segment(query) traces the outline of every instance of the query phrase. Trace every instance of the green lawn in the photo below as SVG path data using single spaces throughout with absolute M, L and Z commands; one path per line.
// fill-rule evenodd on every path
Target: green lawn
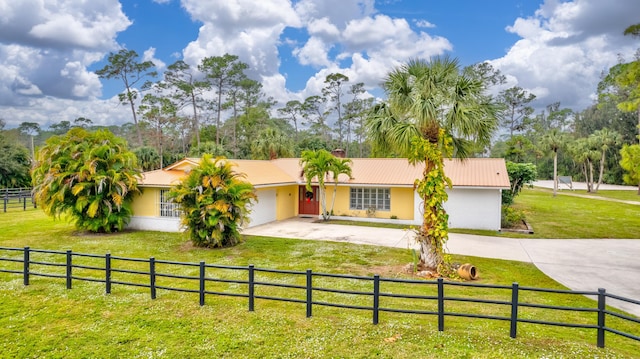
M 104 295 L 104 284 L 74 281 L 72 290 L 65 289 L 64 279 L 32 277 L 31 286 L 23 287 L 21 277 L 0 272 L 0 358 L 58 357 L 63 358 L 103 357 L 152 358 L 196 357 L 299 358 L 352 357 L 410 358 L 423 357 L 487 358 L 598 357 L 622 358 L 640 356 L 639 343 L 607 333 L 607 349 L 595 348 L 595 330 L 550 327 L 520 323 L 517 339 L 509 339 L 509 326 L 507 322 L 447 317 L 444 332 L 437 332 L 437 320 L 433 316 L 381 313 L 379 325 L 371 325 L 371 312 L 315 306 L 313 318 L 306 318 L 304 304 L 256 300 L 256 312 L 248 312 L 245 298 L 208 296 L 205 307 L 199 307 L 197 294 L 158 291 L 158 299 L 150 300 L 148 289 L 115 285 L 111 295 Z M 215 250 L 193 248 L 182 235 L 156 232 L 132 232 L 108 235 L 91 235 L 75 232 L 69 224 L 47 218 L 39 211 L 0 213 L 0 246 L 52 249 L 130 257 L 235 265 L 253 264 L 257 267 L 296 270 L 312 269 L 317 272 L 365 275 L 379 274 L 385 277 L 407 277 L 399 268 L 412 260 L 408 250 L 326 242 L 304 241 L 288 239 L 252 237 L 237 247 Z M 532 264 L 470 257 L 453 256 L 456 262 L 473 262 L 479 269 L 482 283 L 558 288 L 564 288 L 540 272 Z M 594 313 L 554 312 L 521 308 L 520 315 L 526 318 L 594 324 Z M 594 307 L 596 302 L 585 297 L 536 293 L 522 293 L 522 301 L 558 305 Z M 508 316 L 510 308 L 502 306 L 448 302 L 447 309 L 459 312 Z M 447 296 L 509 300 L 509 293 L 485 289 L 447 288 Z M 369 285 L 350 280 L 325 279 L 313 285 L 333 288 L 368 291 Z M 315 300 L 342 301 L 346 304 L 370 306 L 370 299 L 332 293 L 318 294 Z M 433 310 L 433 304 L 383 297 L 380 306 Z M 432 289 L 418 289 L 397 283 L 383 285 L 382 292 L 432 295 Z M 258 279 L 298 285 L 304 285 L 304 278 L 295 279 L 263 273 Z M 640 336 L 640 328 L 611 320 L 608 324 Z M 283 288 L 259 289 L 258 295 L 284 295 Z M 167 285 L 180 284 L 178 279 L 165 279 Z
M 640 238 L 638 230 L 640 226 L 640 206 L 615 202 L 576 197 L 564 195 L 552 196 L 552 192 L 548 190 L 533 188 L 535 189 L 526 189 L 516 198 L 514 207 L 525 211 L 527 220 L 536 232 L 529 237 L 540 238 L 607 238 L 630 239 Z
M 561 195 L 567 194 L 568 195 L 573 194 L 593 196 L 623 200 L 640 202 L 640 196 L 638 195 L 636 190 L 632 191 L 624 190 L 600 190 L 595 193 L 590 193 L 584 190 L 570 191 L 565 190 L 558 193 Z M 553 190 L 549 190 L 551 194 Z

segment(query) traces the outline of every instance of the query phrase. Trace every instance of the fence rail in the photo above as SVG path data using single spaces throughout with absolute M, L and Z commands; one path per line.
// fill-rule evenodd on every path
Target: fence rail
M 3 211 L 6 212 L 11 208 L 22 208 L 23 210 L 27 210 L 27 205 L 29 202 L 29 206 L 33 205 L 35 209 L 36 204 L 33 198 L 31 188 L 0 188 L 0 197 L 2 198 L 3 206 Z
M 361 276 L 337 274 L 316 273 L 309 269 L 305 271 L 280 270 L 263 268 L 208 264 L 203 261 L 196 263 L 121 257 L 117 256 L 77 253 L 66 251 L 0 247 L 0 267 L 0 273 L 16 274 L 22 276 L 24 286 L 29 285 L 33 277 L 44 277 L 65 279 L 67 289 L 72 289 L 73 281 L 83 281 L 105 283 L 105 293 L 110 294 L 114 285 L 148 288 L 151 299 L 156 299 L 159 290 L 193 293 L 199 294 L 199 305 L 205 305 L 206 297 L 215 295 L 243 298 L 247 301 L 248 311 L 254 311 L 256 299 L 305 304 L 307 317 L 312 317 L 314 305 L 372 312 L 372 324 L 379 324 L 380 313 L 399 313 L 437 316 L 438 331 L 445 331 L 445 317 L 456 317 L 506 321 L 510 323 L 509 336 L 516 339 L 519 323 L 523 323 L 595 330 L 597 347 L 605 348 L 605 333 L 609 332 L 634 341 L 640 341 L 640 336 L 605 325 L 610 318 L 634 324 L 640 324 L 640 319 L 606 309 L 606 299 L 610 298 L 640 305 L 640 301 L 607 293 L 605 289 L 594 291 L 578 291 L 525 287 L 520 287 L 517 282 L 510 285 L 497 285 L 451 282 L 445 281 L 441 278 L 435 281 Z M 520 300 L 520 295 L 535 292 L 569 295 L 592 296 L 597 297 L 597 306 L 593 308 L 562 306 L 526 302 Z M 597 317 L 593 323 L 556 322 L 524 317 L 518 313 L 521 308 L 588 313 L 594 313 Z M 509 315 L 501 315 L 456 312 L 444 309 L 457 302 L 497 305 L 509 309 Z M 504 292 L 511 299 L 500 300 L 446 296 L 447 288 L 460 287 Z M 321 287 L 313 283 L 327 279 L 365 283 L 370 290 L 351 290 Z M 425 301 L 435 304 L 436 310 L 416 309 L 390 306 L 392 302 L 382 305 L 380 300 L 405 299 Z M 436 295 L 423 295 L 382 291 L 383 286 L 391 286 L 395 283 L 422 288 L 426 287 L 435 289 Z M 338 296 L 366 298 L 368 305 L 362 305 L 362 301 L 350 304 L 319 300 L 314 297 L 327 293 Z M 256 288 L 278 288 L 284 290 L 288 296 L 292 291 L 304 294 L 299 297 L 269 295 L 256 293 Z M 158 284 L 159 279 L 187 281 L 191 286 L 179 287 Z M 256 280 L 259 274 L 285 277 L 286 281 Z M 75 260 L 101 260 L 103 265 L 78 264 Z M 227 276 L 213 277 L 213 271 L 227 271 Z M 48 268 L 64 268 L 64 271 L 52 272 L 41 271 Z M 175 272 L 160 271 L 158 267 L 173 267 Z M 221 284 L 215 290 L 206 287 Z M 123 264 L 120 268 L 114 264 Z

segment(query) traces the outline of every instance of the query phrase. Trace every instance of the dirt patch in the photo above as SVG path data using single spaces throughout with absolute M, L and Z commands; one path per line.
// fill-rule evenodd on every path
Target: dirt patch
M 178 250 L 181 252 L 188 252 L 193 250 L 197 247 L 194 246 L 192 241 L 187 241 L 178 247 Z

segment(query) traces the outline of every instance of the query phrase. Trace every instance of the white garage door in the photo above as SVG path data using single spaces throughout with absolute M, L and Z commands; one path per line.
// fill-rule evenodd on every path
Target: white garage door
M 267 190 L 259 190 L 257 193 L 258 198 L 258 202 L 253 205 L 252 212 L 250 215 L 250 222 L 248 227 L 251 227 L 266 223 L 271 222 L 276 220 L 276 189 L 269 189 Z

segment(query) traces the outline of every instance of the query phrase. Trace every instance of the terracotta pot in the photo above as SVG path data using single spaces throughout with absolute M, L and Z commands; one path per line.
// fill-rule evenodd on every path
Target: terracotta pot
M 478 278 L 478 272 L 475 266 L 471 265 L 473 264 L 465 263 L 467 264 L 462 264 L 458 269 L 458 273 L 461 278 L 468 280 L 474 280 Z

